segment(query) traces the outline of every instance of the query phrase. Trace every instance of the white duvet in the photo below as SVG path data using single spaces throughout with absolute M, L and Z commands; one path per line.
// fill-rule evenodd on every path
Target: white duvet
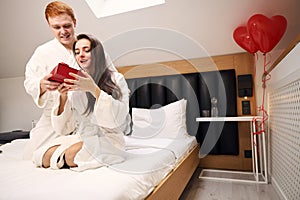
M 104 167 L 78 172 L 67 169 L 55 170 L 40 168 L 36 168 L 31 161 L 22 160 L 23 150 L 27 140 L 16 140 L 11 143 L 1 146 L 2 153 L 0 155 L 0 199 L 7 200 L 12 199 L 25 200 L 44 199 L 42 200 L 79 199 L 102 199 L 107 200 L 120 199 L 124 200 L 129 199 L 143 199 L 149 195 L 154 188 L 172 169 L 197 143 L 193 136 L 174 140 L 158 138 L 145 140 L 126 137 L 126 161 L 116 165 Z

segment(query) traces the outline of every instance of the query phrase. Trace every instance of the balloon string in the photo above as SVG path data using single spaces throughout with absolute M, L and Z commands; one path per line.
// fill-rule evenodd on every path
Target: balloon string
M 256 66 L 258 59 L 258 54 L 256 53 L 253 54 L 254 58 L 254 64 L 253 62 L 254 66 L 253 68 L 254 70 L 254 80 L 256 80 Z M 253 89 L 252 90 L 254 90 L 254 86 Z M 255 91 L 251 91 L 253 92 Z
M 258 58 L 258 54 L 256 53 L 254 53 L 255 58 L 254 61 L 254 80 L 256 80 L 256 65 Z
M 264 75 L 262 81 L 262 102 L 261 106 L 258 107 L 258 112 L 261 114 L 262 118 L 263 119 L 259 120 L 255 117 L 253 119 L 253 123 L 255 124 L 257 132 L 256 130 L 253 134 L 255 134 L 257 135 L 262 133 L 265 132 L 265 129 L 264 129 L 266 121 L 268 120 L 268 114 L 264 107 L 265 103 L 266 89 L 266 83 L 269 79 L 270 81 L 271 75 L 267 71 L 267 67 L 270 63 L 270 57 L 268 60 L 267 56 L 270 54 L 263 54 L 264 60 Z

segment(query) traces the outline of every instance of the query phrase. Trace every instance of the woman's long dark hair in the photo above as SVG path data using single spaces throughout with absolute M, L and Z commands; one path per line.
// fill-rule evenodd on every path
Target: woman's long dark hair
M 93 79 L 100 89 L 104 91 L 110 95 L 115 99 L 119 100 L 122 98 L 122 94 L 120 89 L 115 83 L 112 79 L 112 75 L 113 71 L 110 70 L 106 64 L 105 54 L 101 42 L 94 37 L 94 36 L 87 34 L 81 34 L 77 36 L 77 41 L 76 40 L 73 46 L 73 51 L 75 54 L 75 48 L 76 42 L 81 39 L 86 39 L 90 41 L 91 45 L 91 64 L 90 68 L 92 69 L 92 74 L 90 74 Z M 88 98 L 88 102 L 87 107 L 84 113 L 88 115 L 92 112 L 93 112 L 96 98 L 89 92 L 86 92 L 87 98 Z

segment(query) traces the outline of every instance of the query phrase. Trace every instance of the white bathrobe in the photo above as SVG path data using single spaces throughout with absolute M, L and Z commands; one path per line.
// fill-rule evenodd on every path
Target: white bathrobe
M 120 87 L 122 95 L 122 100 L 117 100 L 102 90 L 98 99 L 95 104 L 93 112 L 88 115 L 84 113 L 86 109 L 87 101 L 86 93 L 82 91 L 69 92 L 67 101 L 64 108 L 64 112 L 57 116 L 59 105 L 59 97 L 58 95 L 51 112 L 51 120 L 55 133 L 59 133 L 60 136 L 50 141 L 34 152 L 33 160 L 37 166 L 42 166 L 42 156 L 49 147 L 56 145 L 61 145 L 55 152 L 52 157 L 50 163 L 50 168 L 57 169 L 63 166 L 63 162 L 62 158 L 66 149 L 73 144 L 80 141 L 83 141 L 83 147 L 76 156 L 74 162 L 79 166 L 73 169 L 78 171 L 118 163 L 123 161 L 125 143 L 123 135 L 130 132 L 129 97 L 129 90 L 126 82 L 122 74 L 114 71 L 113 76 L 114 82 Z
M 51 72 L 51 71 L 58 63 L 63 62 L 74 68 L 78 68 L 73 53 L 65 48 L 56 38 L 38 47 L 29 61 L 26 66 L 24 86 L 28 94 L 30 94 L 37 106 L 44 109 L 42 115 L 35 128 L 30 131 L 30 140 L 27 145 L 24 152 L 24 159 L 32 159 L 33 153 L 44 148 L 49 144 L 58 138 L 62 136 L 62 132 L 57 131 L 53 123 L 56 121 L 51 119 L 51 114 L 53 111 L 53 109 L 58 102 L 59 94 L 57 91 L 51 92 L 47 92 L 40 97 L 40 81 L 43 77 Z M 107 67 L 108 65 L 111 70 L 116 71 L 116 70 L 108 56 L 106 54 Z M 109 103 L 109 98 L 102 98 L 104 102 L 98 101 L 103 103 L 103 105 L 113 105 L 112 100 Z M 129 96 L 123 88 L 122 92 L 125 91 L 124 96 Z M 104 93 L 105 92 L 101 92 L 103 97 Z M 126 111 L 128 108 L 123 107 Z M 113 124 L 108 124 L 106 125 L 110 126 Z M 106 103 L 105 99 L 108 100 Z M 125 104 L 129 105 L 125 102 Z
M 52 70 L 58 63 L 63 62 L 74 68 L 78 67 L 75 60 L 73 53 L 64 47 L 57 39 L 53 39 L 37 48 L 32 56 L 26 66 L 24 86 L 27 93 L 32 96 L 35 103 L 39 108 L 43 108 L 43 112 L 41 117 L 35 127 L 30 132 L 30 141 L 25 149 L 24 156 L 25 159 L 31 159 L 33 151 L 34 151 L 50 140 L 51 140 L 59 136 L 54 130 L 51 123 L 51 110 L 53 106 L 55 94 L 51 92 L 47 92 L 40 97 L 40 80 L 45 76 L 49 74 Z

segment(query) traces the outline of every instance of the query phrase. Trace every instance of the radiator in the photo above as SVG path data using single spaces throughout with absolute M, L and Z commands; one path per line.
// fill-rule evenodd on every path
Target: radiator
M 271 181 L 277 191 L 284 199 L 292 200 L 300 199 L 300 78 L 273 91 L 268 94 L 269 106 L 269 139 L 270 170 L 272 181 Z
M 268 123 L 268 157 L 270 180 L 273 186 L 282 199 L 291 200 L 300 200 L 300 62 L 299 58 L 300 52 L 300 45 L 298 39 L 294 47 L 279 63 L 271 72 L 271 80 L 270 78 L 267 91 L 268 107 L 269 118 Z

